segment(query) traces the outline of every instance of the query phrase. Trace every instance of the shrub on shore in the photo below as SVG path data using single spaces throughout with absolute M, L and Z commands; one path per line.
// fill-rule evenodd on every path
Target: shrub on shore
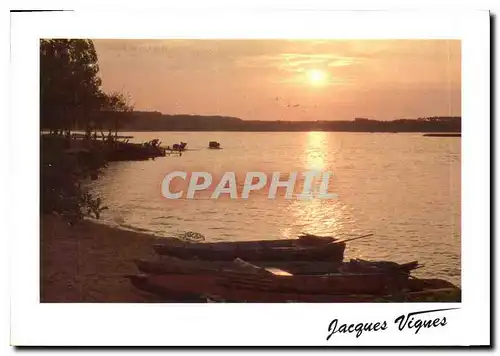
M 81 184 L 87 179 L 97 179 L 100 168 L 105 166 L 105 160 L 107 156 L 103 150 L 103 145 L 77 144 L 71 138 L 71 129 L 84 129 L 89 139 L 92 131 L 96 137 L 98 128 L 102 131 L 106 127 L 117 135 L 119 123 L 113 113 L 134 110 L 126 95 L 118 92 L 106 93 L 102 90 L 97 54 L 93 42 L 88 39 L 40 39 L 40 128 L 48 131 L 50 135 L 41 135 L 41 162 L 40 166 L 41 184 L 41 213 L 56 213 L 65 217 L 72 224 L 86 216 L 100 218 L 100 213 L 105 209 L 100 198 L 93 197 Z
M 69 223 L 73 224 L 87 216 L 99 219 L 101 212 L 108 208 L 102 205 L 101 198 L 92 196 L 82 184 L 86 179 L 97 180 L 101 168 L 107 166 L 102 152 L 97 149 L 83 149 L 79 150 L 65 149 L 65 139 L 46 136 L 42 136 L 41 163 L 41 213 L 55 213 L 67 219 Z

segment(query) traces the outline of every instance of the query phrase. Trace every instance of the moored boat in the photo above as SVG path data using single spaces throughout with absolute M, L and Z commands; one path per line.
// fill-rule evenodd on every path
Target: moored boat
M 204 272 L 208 273 L 212 272 L 229 271 L 245 273 L 264 274 L 276 274 L 276 271 L 283 271 L 293 275 L 322 275 L 334 273 L 405 273 L 409 274 L 411 270 L 418 268 L 419 266 L 417 261 L 401 264 L 383 261 L 377 262 L 372 262 L 356 260 L 352 260 L 348 262 L 335 262 L 321 261 L 317 262 L 301 261 L 259 261 L 254 264 L 246 263 L 240 259 L 233 261 L 218 261 L 186 260 L 165 255 L 153 260 L 140 259 L 135 262 L 140 271 L 153 274 L 167 274 L 171 273 L 186 274 L 190 274 Z
M 249 261 L 286 261 L 299 260 L 322 261 L 326 260 L 333 261 L 337 260 L 342 261 L 346 244 L 342 242 L 322 243 L 315 246 L 303 246 L 292 240 L 276 240 L 269 243 L 260 241 L 254 243 L 250 242 L 240 243 L 169 243 L 157 244 L 153 246 L 155 252 L 161 255 L 169 255 L 186 259 L 197 258 L 203 260 L 211 260 L 232 261 L 237 258 Z
M 197 271 L 199 272 L 188 274 L 177 273 L 163 274 L 151 274 L 148 276 L 159 283 L 169 283 L 168 281 L 170 276 L 185 276 L 186 288 L 196 288 L 195 284 L 203 282 L 215 284 L 219 286 L 229 286 L 258 291 L 266 291 L 300 293 L 351 294 L 369 294 L 380 295 L 404 288 L 408 283 L 408 274 L 366 273 L 349 274 L 343 273 L 331 274 L 323 276 L 310 276 L 304 275 L 292 276 L 288 276 L 269 274 L 255 274 L 237 271 Z
M 344 295 L 304 294 L 289 292 L 280 292 L 258 291 L 251 290 L 244 288 L 219 285 L 213 280 L 208 279 L 198 276 L 168 275 L 157 276 L 143 275 L 131 275 L 127 276 L 133 285 L 139 289 L 156 295 L 162 297 L 166 301 L 176 302 L 177 301 L 189 301 L 196 300 L 200 302 L 207 301 L 207 299 L 219 302 L 246 302 L 269 303 L 300 302 L 371 302 L 374 296 Z
M 208 147 L 210 149 L 221 149 L 220 144 L 219 142 L 215 141 L 210 141 Z
M 153 260 L 147 260 L 143 259 L 135 260 L 135 264 L 141 272 L 153 274 L 189 274 L 219 272 L 223 271 L 260 274 L 273 274 L 264 268 L 246 263 L 246 264 L 239 263 L 236 261 L 214 261 L 192 260 L 179 259 L 178 258 L 165 255 Z
M 187 241 L 179 238 L 173 237 L 166 239 L 159 239 L 161 245 L 187 246 L 190 247 L 197 246 L 196 244 L 202 245 L 205 248 L 224 249 L 222 250 L 235 249 L 253 249 L 260 248 L 283 247 L 297 247 L 316 246 L 331 243 L 339 240 L 331 236 L 302 235 L 297 238 L 291 239 L 252 240 L 242 241 L 205 242 L 199 242 Z M 195 233 L 186 233 L 186 234 L 190 236 Z
M 425 301 L 439 293 L 445 293 L 460 294 L 460 289 L 452 285 L 444 288 L 434 288 L 430 287 L 421 289 L 408 284 L 401 289 L 392 291 L 384 290 L 374 293 L 345 292 L 341 293 L 335 290 L 319 290 L 303 291 L 287 288 L 273 288 L 268 285 L 266 288 L 248 282 L 244 283 L 233 283 L 234 281 L 225 277 L 201 275 L 184 275 L 171 274 L 167 275 L 137 275 L 127 276 L 136 288 L 155 294 L 169 301 L 178 300 L 192 300 L 198 298 L 201 302 L 207 298 L 217 301 L 230 302 L 372 302 L 395 301 Z M 425 280 L 420 284 L 426 284 Z

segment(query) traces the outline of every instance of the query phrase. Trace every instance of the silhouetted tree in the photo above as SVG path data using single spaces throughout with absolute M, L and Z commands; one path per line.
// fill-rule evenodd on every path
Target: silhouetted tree
M 133 110 L 126 97 L 118 92 L 108 95 L 101 90 L 97 53 L 91 40 L 75 39 L 52 39 L 40 41 L 40 112 L 41 128 L 53 131 L 66 130 L 68 135 L 73 128 L 85 129 L 88 138 L 90 138 L 90 129 L 105 118 L 107 113 Z M 106 165 L 104 150 L 100 147 L 90 145 L 88 150 L 71 150 L 71 140 L 62 140 L 58 137 L 43 135 L 41 143 L 41 192 L 43 213 L 57 213 L 68 218 L 73 223 L 87 215 L 99 218 L 101 211 L 105 209 L 100 198 L 94 198 L 79 182 L 85 179 L 97 179 L 100 168 Z
M 123 93 L 119 92 L 111 92 L 105 96 L 105 100 L 104 109 L 107 113 L 103 116 L 108 116 L 108 121 L 109 123 L 108 128 L 115 130 L 115 137 L 118 131 L 121 127 L 120 120 L 124 116 L 114 113 L 132 112 L 134 108 L 130 103 L 130 98 Z
M 132 111 L 133 107 L 129 104 L 129 100 L 124 94 L 116 92 L 106 94 L 101 89 L 101 81 L 99 73 L 98 57 L 92 41 L 83 39 L 55 39 L 45 40 L 40 41 L 40 111 L 41 127 L 53 130 L 74 128 L 89 129 L 89 126 L 95 126 L 108 112 L 117 112 Z
M 46 40 L 42 39 L 40 45 L 40 115 L 42 128 L 57 129 L 70 129 L 76 126 L 87 127 L 87 121 L 91 114 L 99 111 L 104 104 L 105 96 L 100 89 L 101 80 L 98 75 L 99 69 L 97 55 L 92 41 L 81 39 L 56 39 Z

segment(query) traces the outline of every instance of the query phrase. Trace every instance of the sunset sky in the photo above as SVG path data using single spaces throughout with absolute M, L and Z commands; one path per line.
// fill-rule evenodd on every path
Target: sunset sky
M 386 120 L 441 115 L 461 115 L 461 54 L 460 41 L 454 40 L 94 40 L 99 59 L 103 89 L 107 91 L 122 91 L 129 94 L 136 110 L 159 111 L 168 114 L 199 114 L 233 116 L 249 120 L 348 120 L 358 117 Z

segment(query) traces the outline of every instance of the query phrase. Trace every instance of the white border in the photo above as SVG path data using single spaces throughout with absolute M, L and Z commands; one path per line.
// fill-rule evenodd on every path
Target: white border
M 11 114 L 12 142 L 22 142 L 24 150 L 12 150 L 13 186 L 8 189 L 11 198 L 9 235 L 11 247 L 12 291 L 11 344 L 18 345 L 355 345 L 455 345 L 489 344 L 489 116 L 489 20 L 487 12 L 403 12 L 387 12 L 249 11 L 245 12 L 224 10 L 205 12 L 167 11 L 166 12 L 96 13 L 92 12 L 11 14 L 11 83 L 12 101 Z M 349 305 L 327 304 L 284 304 L 280 305 L 234 304 L 221 305 L 85 304 L 39 304 L 39 232 L 37 224 L 39 216 L 38 160 L 38 41 L 40 37 L 121 38 L 154 38 L 158 37 L 213 38 L 452 38 L 462 39 L 463 76 L 462 199 L 462 273 L 463 301 L 462 305 L 444 304 L 361 304 Z M 393 324 L 387 331 L 363 335 L 359 340 L 352 336 L 333 338 L 326 342 L 327 327 L 332 317 L 354 323 L 361 320 L 392 320 L 403 312 L 455 306 L 462 308 L 447 313 L 448 326 L 413 335 L 408 332 L 396 332 Z

